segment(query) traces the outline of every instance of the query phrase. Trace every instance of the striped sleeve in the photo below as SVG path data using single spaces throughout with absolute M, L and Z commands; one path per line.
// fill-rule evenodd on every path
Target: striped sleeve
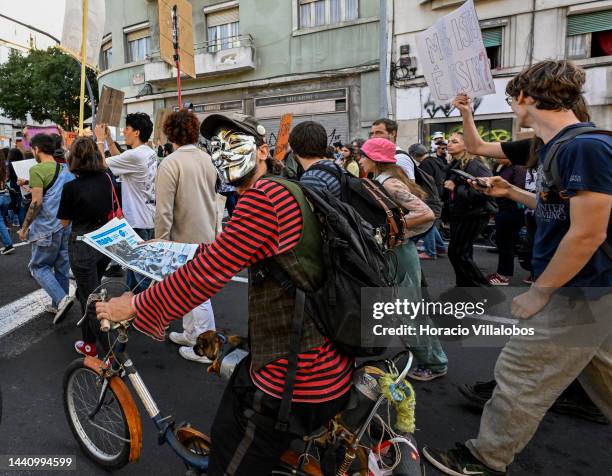
M 224 230 L 212 244 L 200 246 L 200 252 L 189 262 L 158 284 L 135 296 L 133 302 L 136 313 L 134 325 L 140 331 L 158 340 L 164 340 L 164 331 L 169 322 L 180 318 L 216 293 L 235 275 L 255 262 L 278 254 L 282 238 L 286 248 L 287 240 L 294 241 L 295 237 L 282 237 L 279 232 L 279 220 L 295 220 L 295 217 L 279 217 L 273 198 L 273 191 L 251 188 L 241 196 L 233 215 Z M 301 215 L 299 225 L 301 230 Z
M 313 170 L 309 170 L 304 173 L 300 179 L 300 182 L 317 189 L 326 189 L 333 195 L 339 199 L 341 196 L 341 185 L 336 176 L 324 170 L 318 169 Z

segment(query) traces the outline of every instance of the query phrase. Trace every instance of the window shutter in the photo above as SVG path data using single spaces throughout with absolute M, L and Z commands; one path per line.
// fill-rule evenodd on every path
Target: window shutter
M 567 36 L 570 36 L 603 31 L 612 30 L 612 10 L 607 10 L 595 12 L 568 16 L 567 25 Z
M 106 51 L 112 48 L 112 41 L 108 41 L 102 45 L 102 50 L 105 51 Z
M 206 17 L 207 27 L 213 27 L 232 23 L 239 22 L 239 8 L 234 8 L 230 9 L 224 10 L 217 12 L 209 13 Z
M 150 32 L 149 28 L 145 28 L 145 29 L 138 30 L 127 34 L 127 41 L 129 42 L 137 40 L 148 37 L 150 36 Z
M 501 46 L 502 42 L 502 28 L 491 28 L 482 30 L 482 35 L 483 41 L 485 48 L 490 47 Z

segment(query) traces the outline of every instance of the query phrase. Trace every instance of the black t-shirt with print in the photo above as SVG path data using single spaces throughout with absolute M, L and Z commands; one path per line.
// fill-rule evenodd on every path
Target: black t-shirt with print
M 81 174 L 74 180 L 65 184 L 63 190 L 57 218 L 72 221 L 72 231 L 78 234 L 88 233 L 107 223 L 109 213 L 112 209 L 112 183 L 106 172 L 101 171 L 92 173 Z
M 535 139 L 533 138 L 524 139 L 515 141 L 500 142 L 502 150 L 506 156 L 512 163 L 514 165 L 520 165 L 522 166 L 527 164 L 529 158 L 532 145 Z

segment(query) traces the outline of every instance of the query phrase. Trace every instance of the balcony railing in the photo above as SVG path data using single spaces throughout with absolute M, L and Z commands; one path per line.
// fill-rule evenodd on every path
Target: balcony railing
M 252 48 L 254 44 L 253 36 L 249 35 L 241 35 L 216 39 L 200 43 L 198 47 L 195 48 L 195 53 L 216 53 L 220 51 L 235 48 L 239 48 L 243 47 Z

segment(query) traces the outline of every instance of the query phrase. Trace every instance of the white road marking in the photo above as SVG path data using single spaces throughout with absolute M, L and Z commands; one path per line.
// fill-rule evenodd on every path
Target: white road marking
M 248 283 L 248 278 L 246 278 L 238 276 L 235 276 L 230 279 L 233 281 L 243 283 Z
M 1 337 L 22 326 L 42 314 L 44 314 L 49 317 L 50 326 L 52 322 L 52 315 L 45 312 L 44 307 L 51 302 L 50 298 L 43 289 L 39 289 L 0 308 L 0 337 Z M 73 296 L 76 288 L 71 282 L 70 288 L 70 292 Z

